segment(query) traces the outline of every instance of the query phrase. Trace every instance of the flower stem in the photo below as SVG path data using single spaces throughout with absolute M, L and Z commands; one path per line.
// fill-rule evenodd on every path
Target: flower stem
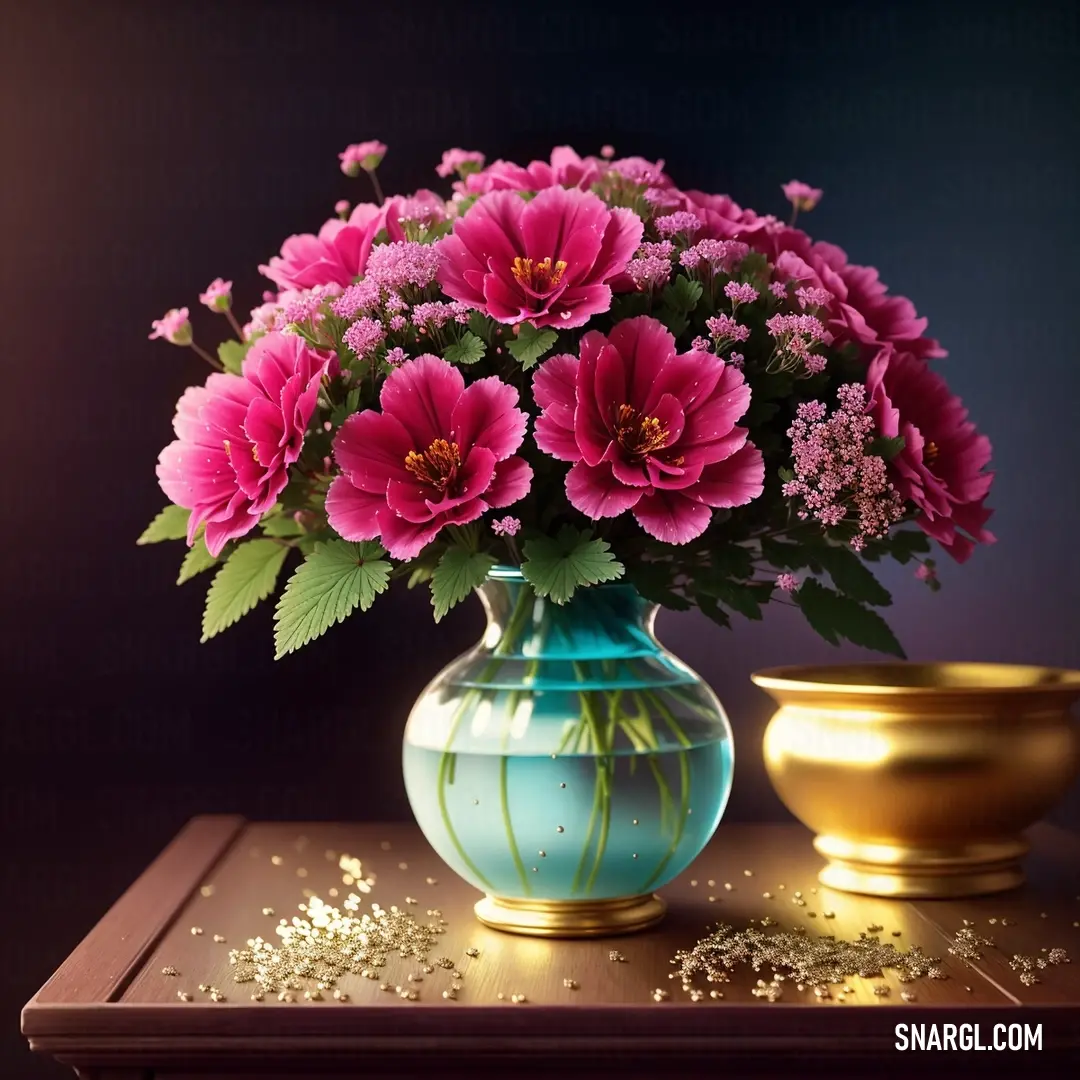
M 368 169 L 367 172 L 373 187 L 377 205 L 381 207 L 385 201 L 381 186 L 377 177 L 375 169 Z
M 675 854 L 681 842 L 689 813 L 691 778 L 687 751 L 692 744 L 670 710 L 657 693 L 649 691 L 649 697 L 676 739 L 683 748 L 679 753 L 680 785 L 680 811 L 676 821 L 675 833 L 670 847 L 643 887 L 643 891 L 649 891 L 660 877 Z
M 208 363 L 217 371 L 224 371 L 224 367 L 221 362 L 192 341 L 189 346 L 193 351 Z
M 234 332 L 241 343 L 245 343 L 245 338 L 241 327 L 230 308 L 226 309 L 225 314 Z

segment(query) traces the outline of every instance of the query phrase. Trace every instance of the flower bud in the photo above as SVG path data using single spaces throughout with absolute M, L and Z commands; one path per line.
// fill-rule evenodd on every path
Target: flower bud
M 200 302 L 214 312 L 222 313 L 230 310 L 232 302 L 231 291 L 233 282 L 225 281 L 219 277 L 212 282 L 204 292 L 200 293 L 199 298 Z
M 192 328 L 189 319 L 189 309 L 184 308 L 169 310 L 163 318 L 152 322 L 152 332 L 147 336 L 151 340 L 160 338 L 172 344 L 182 346 L 188 346 L 192 344 L 193 338 Z

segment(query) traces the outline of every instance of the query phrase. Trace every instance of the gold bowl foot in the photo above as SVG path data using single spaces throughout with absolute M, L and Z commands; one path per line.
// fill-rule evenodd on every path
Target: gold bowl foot
M 658 895 L 648 895 L 611 899 L 562 901 L 507 899 L 488 895 L 476 903 L 474 910 L 479 922 L 500 931 L 538 937 L 569 938 L 612 936 L 633 933 L 655 925 L 665 916 L 666 904 Z
M 997 893 L 1018 887 L 1025 880 L 1020 860 L 1029 847 L 1021 838 L 929 849 L 913 846 L 893 847 L 884 845 L 854 844 L 836 837 L 820 836 L 814 840 L 814 847 L 830 861 L 819 873 L 819 881 L 828 887 L 847 892 L 899 898 L 956 898 Z

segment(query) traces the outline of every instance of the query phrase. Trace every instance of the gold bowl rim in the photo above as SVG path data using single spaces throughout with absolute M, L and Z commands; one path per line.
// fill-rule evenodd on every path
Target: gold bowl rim
M 1080 670 L 1047 666 L 985 662 L 952 661 L 948 662 L 871 661 L 826 665 L 787 665 L 758 670 L 750 675 L 752 682 L 763 689 L 843 695 L 952 696 L 978 694 L 1012 695 L 1025 694 L 1080 693 Z M 906 681 L 890 681 L 890 673 L 907 672 Z

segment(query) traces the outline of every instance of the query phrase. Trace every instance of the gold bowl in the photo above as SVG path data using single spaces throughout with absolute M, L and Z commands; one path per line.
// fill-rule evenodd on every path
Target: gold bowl
M 1029 848 L 1022 834 L 1060 800 L 1080 770 L 1080 734 L 1068 710 L 1080 696 L 1080 671 L 1029 666 L 976 663 L 894 663 L 772 668 L 750 676 L 779 705 L 764 734 L 764 759 L 773 786 L 786 807 L 816 834 L 813 846 L 828 860 L 818 879 L 834 889 L 877 896 L 939 898 L 998 893 L 1023 882 L 1021 859 Z

